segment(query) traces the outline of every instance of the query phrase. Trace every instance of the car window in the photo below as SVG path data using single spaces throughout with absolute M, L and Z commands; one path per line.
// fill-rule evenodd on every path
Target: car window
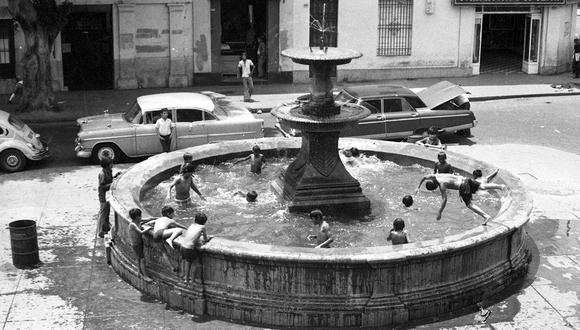
M 383 99 L 384 111 L 386 113 L 398 112 L 402 112 L 403 110 L 401 99 L 395 98 L 393 99 Z
M 135 101 L 131 106 L 125 113 L 123 116 L 127 122 L 133 122 L 136 116 L 140 115 L 141 113 L 141 109 L 138 103 Z
M 335 97 L 335 101 L 339 103 L 351 103 L 355 102 L 355 99 L 349 94 L 345 91 L 343 90 Z
M 177 122 L 192 122 L 203 121 L 203 111 L 196 109 L 178 109 L 177 112 Z
M 22 129 L 24 128 L 25 124 L 24 122 L 23 122 L 18 118 L 12 115 L 9 115 L 8 120 L 9 123 L 14 127 L 21 130 Z
M 414 108 L 422 108 L 426 107 L 426 106 L 422 100 L 418 97 L 414 96 L 405 96 L 405 100 Z
M 217 119 L 213 114 L 206 112 L 204 112 L 204 120 L 207 121 L 213 120 L 217 120 Z
M 146 124 L 155 124 L 157 120 L 161 118 L 162 110 L 155 110 L 157 111 L 153 111 L 147 112 L 146 117 Z M 168 118 L 172 120 L 173 120 L 172 115 L 172 111 L 169 111 L 168 114 Z
M 367 101 L 363 101 L 359 104 L 370 110 L 372 114 L 382 113 L 381 112 L 381 100 L 365 100 Z
M 0 135 L 3 136 L 4 134 L 4 130 L 1 126 L 0 128 Z

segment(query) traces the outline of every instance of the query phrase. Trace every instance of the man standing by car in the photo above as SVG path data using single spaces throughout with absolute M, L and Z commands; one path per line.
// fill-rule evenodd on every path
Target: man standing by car
M 249 58 L 248 60 L 246 52 L 242 52 L 242 58 L 238 64 L 238 77 L 241 77 L 242 79 L 244 90 L 244 102 L 252 102 L 251 96 L 252 96 L 254 86 L 253 85 L 253 81 L 252 77 L 254 69 L 254 64 Z
M 164 152 L 169 152 L 171 149 L 171 138 L 172 130 L 175 126 L 172 121 L 168 117 L 168 109 L 162 109 L 162 117 L 157 120 L 155 127 L 158 135 Z

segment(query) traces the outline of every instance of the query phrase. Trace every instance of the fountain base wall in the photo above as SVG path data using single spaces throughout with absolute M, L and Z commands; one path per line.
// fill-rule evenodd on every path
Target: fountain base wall
M 504 289 L 526 273 L 530 255 L 523 226 L 528 221 L 532 205 L 519 180 L 503 170 L 496 179 L 510 186 L 510 196 L 505 199 L 496 218 L 485 227 L 481 226 L 454 236 L 404 245 L 345 249 L 319 249 L 265 245 L 232 241 L 216 237 L 202 248 L 203 279 L 185 287 L 179 277 L 184 273 L 173 273 L 172 267 L 183 264 L 177 251 L 148 237 L 144 237 L 146 266 L 155 283 L 146 283 L 137 274 L 137 260 L 130 246 L 127 230 L 129 224 L 128 209 L 138 206 L 142 188 L 158 176 L 182 162 L 182 151 L 152 157 L 128 170 L 111 188 L 111 204 L 115 212 L 115 225 L 112 231 L 113 239 L 110 245 L 110 264 L 121 277 L 141 291 L 179 309 L 199 315 L 206 315 L 242 323 L 284 327 L 337 327 L 386 326 L 414 322 L 454 312 L 477 310 L 474 304 Z M 341 139 L 342 145 L 380 154 L 385 158 L 413 163 L 430 163 L 438 153 L 408 144 L 356 139 Z M 263 150 L 298 149 L 301 143 L 295 139 L 270 138 L 250 141 L 236 141 L 187 149 L 197 160 L 249 150 L 256 142 Z M 458 168 L 467 170 L 488 165 L 448 152 L 448 159 Z

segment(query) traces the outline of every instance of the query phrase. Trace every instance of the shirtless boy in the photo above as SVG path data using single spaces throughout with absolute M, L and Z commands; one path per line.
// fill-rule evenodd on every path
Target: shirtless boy
M 175 196 L 174 201 L 181 205 L 187 205 L 191 199 L 189 190 L 191 189 L 198 194 L 201 200 L 206 200 L 205 199 L 200 192 L 194 183 L 192 178 L 192 174 L 194 170 L 194 165 L 189 163 L 184 165 L 182 170 L 180 174 L 172 183 L 169 188 L 167 197 L 171 199 L 171 191 L 175 186 Z
M 174 209 L 169 206 L 163 206 L 161 211 L 162 217 L 147 222 L 143 225 L 149 226 L 153 226 L 153 234 L 152 234 L 154 241 L 159 242 L 165 239 L 169 238 L 173 235 L 179 232 L 183 227 L 173 220 L 174 214 Z
M 486 225 L 491 217 L 477 206 L 472 203 L 472 197 L 474 193 L 479 190 L 494 190 L 499 189 L 504 190 L 506 186 L 501 184 L 483 183 L 474 180 L 470 178 L 466 178 L 462 176 L 450 174 L 431 174 L 423 177 L 420 182 L 415 192 L 415 196 L 417 194 L 423 182 L 426 181 L 426 188 L 431 191 L 432 191 L 439 187 L 442 198 L 442 202 L 437 216 L 437 220 L 441 220 L 441 215 L 447 203 L 447 189 L 458 190 L 460 196 L 468 208 L 485 219 L 483 225 Z
M 182 231 L 180 253 L 182 258 L 186 263 L 184 282 L 187 284 L 190 280 L 190 273 L 192 265 L 195 261 L 195 265 L 192 277 L 194 281 L 198 277 L 199 269 L 201 265 L 200 258 L 201 257 L 199 247 L 208 242 L 213 237 L 208 237 L 205 230 L 205 225 L 207 221 L 207 216 L 203 213 L 197 213 L 195 216 L 195 223 L 191 225 L 187 229 Z
M 330 226 L 327 222 L 323 220 L 323 213 L 319 209 L 314 210 L 310 213 L 310 217 L 314 222 L 314 223 L 320 226 L 317 235 L 308 235 L 306 239 L 311 240 L 316 239 L 316 244 L 315 248 L 329 248 L 331 243 L 334 241 L 330 232 Z
M 261 171 L 263 166 L 265 162 L 265 157 L 262 153 L 261 155 L 261 150 L 259 146 L 255 145 L 252 149 L 252 154 L 251 154 L 246 157 L 236 160 L 233 164 L 233 165 L 237 165 L 236 164 L 247 160 L 251 160 L 250 167 L 251 174 L 252 173 L 257 174 L 261 174 Z

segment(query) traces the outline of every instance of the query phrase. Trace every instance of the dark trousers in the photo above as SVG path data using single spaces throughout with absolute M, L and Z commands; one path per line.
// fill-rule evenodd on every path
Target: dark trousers
M 170 152 L 171 148 L 171 133 L 170 135 L 162 136 L 160 136 L 160 140 L 163 150 L 163 152 Z
M 110 229 L 110 224 L 109 220 L 110 212 L 110 206 L 109 202 L 100 202 L 99 218 L 98 225 L 98 229 L 100 232 L 105 233 L 109 231 Z

